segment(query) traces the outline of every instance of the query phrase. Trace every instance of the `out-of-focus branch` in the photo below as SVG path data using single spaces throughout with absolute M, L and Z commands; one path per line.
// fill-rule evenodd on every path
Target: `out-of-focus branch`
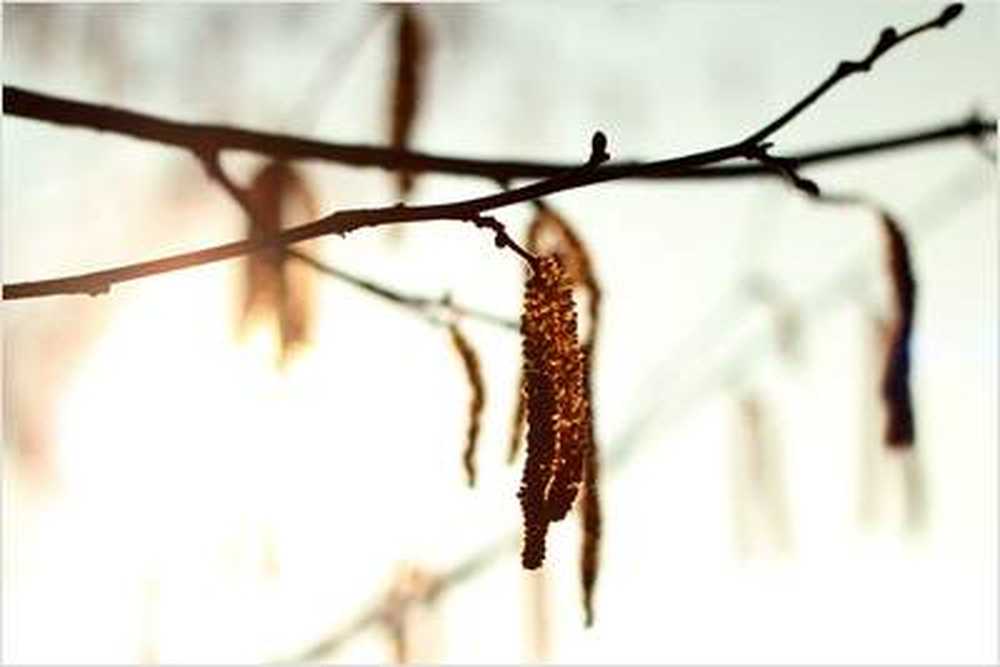
M 372 209 L 354 209 L 339 211 L 313 222 L 284 230 L 270 237 L 247 240 L 103 271 L 56 279 L 4 285 L 4 299 L 26 298 L 57 294 L 96 294 L 108 291 L 112 284 L 210 263 L 330 234 L 344 234 L 358 229 L 386 224 L 438 220 L 455 220 L 473 223 L 494 230 L 496 246 L 509 248 L 531 263 L 532 257 L 512 240 L 497 220 L 484 214 L 503 207 L 534 200 L 547 195 L 619 179 L 654 174 L 680 173 L 737 158 L 758 159 L 766 149 L 765 140 L 814 103 L 838 82 L 857 72 L 867 71 L 878 58 L 910 37 L 935 27 L 943 27 L 960 13 L 962 5 L 954 4 L 948 6 L 935 18 L 900 34 L 893 28 L 884 28 L 876 45 L 862 61 L 842 61 L 833 73 L 801 100 L 769 124 L 740 141 L 717 148 L 668 159 L 629 165 L 616 169 L 601 165 L 608 160 L 603 132 L 595 132 L 590 159 L 586 164 L 529 185 L 485 196 L 444 204 L 417 206 L 396 206 Z M 150 117 L 132 114 L 133 127 L 142 130 L 138 136 L 185 146 L 199 155 L 216 155 L 221 148 L 210 133 L 199 135 L 195 144 L 181 126 Z M 107 118 L 94 117 L 90 126 L 99 129 L 113 129 Z M 13 97 L 10 106 L 24 110 L 26 100 Z M 65 123 L 66 117 L 53 114 L 52 120 Z M 773 165 L 764 164 L 763 169 L 773 170 Z M 233 130 L 216 128 L 224 134 Z M 7 109 L 7 89 L 3 106 Z M 399 169 L 408 166 L 394 163 Z
M 389 302 L 410 310 L 435 325 L 446 326 L 449 322 L 441 314 L 449 314 L 454 317 L 471 319 L 510 331 L 518 331 L 520 326 L 517 320 L 500 316 L 492 313 L 463 305 L 446 296 L 438 298 L 407 294 L 334 267 L 306 253 L 293 249 L 287 249 L 286 254 L 325 275 L 335 278 Z

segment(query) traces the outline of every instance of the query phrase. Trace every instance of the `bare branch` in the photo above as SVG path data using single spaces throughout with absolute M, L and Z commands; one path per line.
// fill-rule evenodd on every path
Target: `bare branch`
M 590 158 L 586 164 L 532 184 L 486 196 L 445 204 L 409 207 L 400 204 L 393 207 L 339 211 L 311 223 L 287 229 L 272 237 L 235 242 L 202 250 L 71 277 L 4 285 L 4 300 L 59 294 L 99 294 L 107 291 L 112 284 L 219 261 L 273 247 L 282 246 L 329 234 L 343 234 L 358 229 L 386 224 L 450 219 L 463 221 L 484 219 L 485 212 L 560 192 L 627 177 L 651 174 L 675 174 L 759 152 L 759 144 L 815 102 L 839 81 L 858 71 L 867 71 L 878 58 L 908 38 L 934 27 L 943 27 L 959 13 L 960 5 L 951 5 L 936 18 L 901 34 L 890 28 L 884 29 L 875 47 L 863 61 L 843 61 L 831 75 L 805 97 L 771 123 L 740 142 L 675 158 L 623 166 L 617 169 L 600 164 L 607 158 L 604 134 L 595 134 Z M 200 155 L 214 155 L 221 147 L 213 138 L 221 133 L 233 140 L 246 138 L 230 128 L 216 128 L 215 133 L 196 133 L 194 142 L 188 131 L 195 126 L 172 123 L 131 113 L 132 133 L 142 137 L 184 146 Z M 37 97 L 26 99 L 11 95 L 11 106 L 25 112 L 44 103 Z M 97 115 L 89 126 L 99 129 L 115 129 L 109 118 Z M 530 256 L 498 234 L 497 238 L 530 262 Z M 57 122 L 69 122 L 65 116 L 50 112 L 48 118 Z M 67 103 L 77 112 L 94 111 L 80 107 L 80 103 Z M 394 167 L 402 168 L 408 166 L 395 155 Z M 8 92 L 18 89 L 5 89 L 4 106 L 8 109 Z
M 747 139 L 747 144 L 759 144 L 783 127 L 814 103 L 830 89 L 844 79 L 854 74 L 869 71 L 874 63 L 887 52 L 910 38 L 928 30 L 936 28 L 944 28 L 962 12 L 964 6 L 960 3 L 954 3 L 949 5 L 935 18 L 899 34 L 894 27 L 887 27 L 881 32 L 878 40 L 867 56 L 860 61 L 841 61 L 828 78 L 822 82 L 803 98 L 779 117 Z
M 378 146 L 332 143 L 285 134 L 259 131 L 229 126 L 180 122 L 123 109 L 47 95 L 13 86 L 4 88 L 4 113 L 12 116 L 107 132 L 190 150 L 205 146 L 220 150 L 242 150 L 279 159 L 294 160 L 313 160 L 362 167 L 378 167 L 389 170 L 408 169 L 414 172 L 435 173 L 484 178 L 499 182 L 521 179 L 548 178 L 574 168 L 568 163 L 460 158 Z M 974 117 L 880 138 L 812 149 L 790 156 L 802 166 L 823 163 L 960 138 L 977 138 L 996 133 L 996 119 Z M 605 166 L 608 174 L 620 179 L 666 179 L 703 180 L 772 176 L 771 170 L 755 164 L 696 167 L 686 171 L 673 170 L 633 172 L 636 162 L 620 162 Z

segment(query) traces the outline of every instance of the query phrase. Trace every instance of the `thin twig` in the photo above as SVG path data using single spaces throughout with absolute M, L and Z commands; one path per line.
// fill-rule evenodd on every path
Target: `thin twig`
M 428 322 L 437 326 L 448 326 L 448 319 L 440 316 L 436 313 L 445 312 L 459 318 L 471 319 L 512 332 L 518 332 L 520 324 L 517 320 L 505 317 L 457 303 L 453 299 L 445 297 L 437 298 L 407 294 L 401 292 L 332 266 L 311 255 L 290 247 L 285 253 L 291 258 L 298 260 L 323 274 L 340 280 L 372 295 L 404 308 L 420 316 Z
M 844 79 L 854 74 L 868 72 L 876 61 L 893 48 L 907 40 L 925 31 L 937 28 L 944 28 L 963 11 L 963 5 L 959 3 L 948 4 L 937 17 L 899 34 L 894 27 L 887 27 L 881 32 L 878 40 L 867 56 L 860 61 L 841 61 L 828 77 L 783 114 L 747 139 L 747 144 L 759 144 L 783 127 L 809 107 L 831 88 Z
M 344 234 L 357 229 L 386 224 L 450 219 L 463 221 L 481 219 L 486 212 L 556 193 L 632 176 L 654 173 L 677 173 L 737 158 L 752 158 L 760 153 L 760 144 L 810 106 L 839 81 L 858 71 L 867 71 L 878 58 L 907 39 L 932 27 L 942 27 L 957 15 L 961 5 L 949 5 L 938 17 L 899 35 L 892 27 L 884 29 L 876 46 L 863 61 L 842 61 L 834 73 L 790 109 L 762 129 L 736 143 L 679 157 L 630 165 L 615 170 L 601 164 L 608 159 L 603 133 L 595 133 L 590 157 L 584 165 L 529 185 L 485 196 L 444 204 L 417 206 L 396 206 L 372 209 L 352 209 L 339 211 L 311 223 L 287 229 L 269 238 L 246 240 L 164 258 L 76 276 L 5 285 L 3 291 L 4 300 L 60 294 L 98 294 L 108 291 L 113 284 L 219 261 L 330 234 Z M 220 148 L 210 135 L 196 135 L 200 140 L 192 145 L 190 136 L 175 126 L 146 117 L 138 119 L 144 138 L 155 136 L 170 139 L 167 143 L 179 143 L 201 155 L 215 154 Z M 105 118 L 94 118 L 99 129 L 110 129 Z M 48 119 L 60 121 L 58 114 L 50 114 Z M 3 106 L 8 107 L 7 88 Z M 504 243 L 516 251 L 518 247 Z

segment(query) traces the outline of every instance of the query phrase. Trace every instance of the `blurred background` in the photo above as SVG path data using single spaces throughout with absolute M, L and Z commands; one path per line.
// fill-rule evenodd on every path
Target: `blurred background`
M 246 306 L 247 260 L 230 261 L 127 283 L 98 298 L 64 295 L 3 305 L 3 660 L 17 663 L 252 662 L 304 658 L 333 662 L 608 663 L 988 662 L 997 659 L 997 166 L 970 140 L 958 140 L 807 168 L 826 191 L 864 193 L 892 211 L 908 235 L 919 290 L 913 351 L 917 445 L 911 452 L 885 449 L 878 386 L 884 352 L 876 327 L 892 314 L 879 220 L 863 208 L 812 204 L 777 179 L 610 183 L 549 198 L 588 244 L 605 297 L 593 399 L 604 465 L 604 538 L 594 628 L 583 628 L 577 568 L 580 531 L 575 519 L 552 526 L 544 574 L 526 576 L 517 560 L 519 461 L 505 464 L 521 353 L 517 334 L 476 321 L 461 324 L 481 358 L 486 395 L 476 488 L 468 489 L 461 464 L 470 389 L 446 329 L 319 273 L 294 279 L 309 324 L 293 354 L 281 356 L 280 326 Z M 759 128 L 821 80 L 840 59 L 863 57 L 884 25 L 907 27 L 937 15 L 941 5 L 921 3 L 666 2 L 586 5 L 420 5 L 414 12 L 425 40 L 410 147 L 450 156 L 584 161 L 594 129 L 604 130 L 614 159 L 667 157 L 731 142 Z M 381 5 L 3 5 L 4 84 L 196 122 L 224 123 L 351 143 L 386 144 L 391 140 L 400 12 Z M 3 279 L 11 283 L 79 273 L 235 240 L 249 233 L 242 213 L 188 152 L 131 138 L 3 117 Z M 890 52 L 869 74 L 848 79 L 774 138 L 779 154 L 996 114 L 998 6 L 974 2 L 948 30 L 928 32 Z M 450 221 L 318 239 L 309 250 L 330 264 L 397 288 L 517 318 L 523 266 L 482 231 Z M 392 204 L 400 197 L 392 173 L 304 161 L 294 168 L 319 211 Z M 422 173 L 408 195 L 411 202 L 442 202 L 496 191 L 490 181 Z M 223 158 L 232 179 L 249 185 L 266 161 L 234 151 Z M 497 213 L 518 238 L 534 210 L 522 204 Z M 440 594 L 409 606 L 392 603 L 443 580 Z

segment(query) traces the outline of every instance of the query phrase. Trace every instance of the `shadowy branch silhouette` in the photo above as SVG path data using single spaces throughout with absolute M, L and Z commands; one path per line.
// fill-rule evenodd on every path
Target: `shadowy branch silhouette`
M 330 234 L 344 234 L 359 229 L 387 224 L 439 220 L 470 222 L 494 230 L 498 247 L 509 247 L 531 264 L 531 256 L 516 244 L 497 220 L 483 215 L 498 208 L 533 200 L 551 194 L 624 178 L 677 175 L 734 159 L 760 159 L 771 145 L 763 142 L 808 108 L 839 82 L 853 74 L 868 71 L 878 58 L 908 39 L 932 28 L 943 28 L 961 12 L 961 4 L 950 4 L 935 18 L 900 34 L 892 27 L 883 30 L 875 46 L 862 61 L 842 61 L 830 76 L 768 125 L 735 143 L 678 157 L 649 162 L 601 166 L 607 159 L 604 134 L 595 132 L 591 156 L 587 163 L 525 186 L 485 196 L 445 204 L 340 210 L 313 222 L 287 229 L 270 237 L 241 241 L 102 271 L 61 278 L 4 285 L 3 299 L 29 298 L 58 294 L 98 294 L 108 291 L 113 284 L 219 261 Z M 269 147 L 277 157 L 291 158 L 284 140 L 275 142 L 277 135 L 252 134 L 220 126 L 196 126 L 64 100 L 60 101 L 16 88 L 4 88 L 4 112 L 69 124 L 83 124 L 94 129 L 109 130 L 187 148 L 200 156 L 215 155 L 223 148 L 253 148 L 269 135 L 271 139 Z M 355 160 L 354 164 L 372 164 L 373 155 L 380 155 L 380 166 L 419 171 L 419 167 L 407 162 L 406 152 L 342 147 L 324 146 L 342 158 Z M 987 131 L 980 120 L 967 121 L 964 134 L 975 137 Z M 762 164 L 760 173 L 774 172 L 774 164 Z M 299 139 L 315 149 L 323 145 Z

